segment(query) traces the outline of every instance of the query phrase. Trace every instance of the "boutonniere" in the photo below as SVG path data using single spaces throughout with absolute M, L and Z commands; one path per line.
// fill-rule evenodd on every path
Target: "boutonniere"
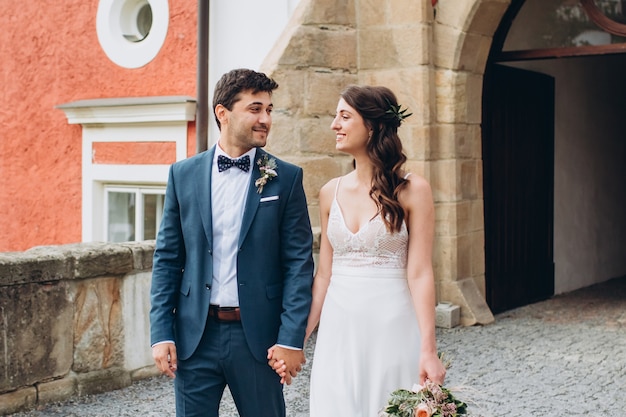
M 278 175 L 276 171 L 276 161 L 274 158 L 268 159 L 268 155 L 266 153 L 263 157 L 258 159 L 257 162 L 261 175 L 255 182 L 255 186 L 257 187 L 257 193 L 261 193 L 264 187 L 270 180 Z

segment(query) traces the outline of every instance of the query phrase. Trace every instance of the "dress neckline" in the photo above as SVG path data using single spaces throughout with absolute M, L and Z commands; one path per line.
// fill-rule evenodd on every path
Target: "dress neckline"
M 358 236 L 363 230 L 368 228 L 377 218 L 380 218 L 380 213 L 378 213 L 372 218 L 358 228 L 357 232 L 354 232 L 348 227 L 344 217 L 342 209 L 336 197 L 333 200 L 333 204 L 335 205 L 344 228 L 352 236 Z
M 380 212 L 379 212 L 364 224 L 359 226 L 358 230 L 354 233 L 348 226 L 343 213 L 343 210 L 340 205 L 337 198 L 340 181 L 344 178 L 342 176 L 338 178 L 336 186 L 335 191 L 333 202 L 336 206 L 339 212 L 340 217 L 343 225 L 345 229 L 349 232 L 351 236 L 355 236 L 359 235 L 362 230 L 367 228 L 376 218 L 380 217 Z
M 361 231 L 367 228 L 378 218 L 382 219 L 380 211 L 374 216 L 364 224 L 359 226 L 358 231 L 354 232 L 349 228 L 345 220 L 344 214 L 340 204 L 339 203 L 337 198 L 340 181 L 344 178 L 342 176 L 338 178 L 336 186 L 333 200 L 333 204 L 335 204 L 341 218 L 341 222 L 346 230 L 351 236 L 355 236 L 359 235 Z M 411 174 L 410 172 L 405 174 L 404 179 L 407 179 Z

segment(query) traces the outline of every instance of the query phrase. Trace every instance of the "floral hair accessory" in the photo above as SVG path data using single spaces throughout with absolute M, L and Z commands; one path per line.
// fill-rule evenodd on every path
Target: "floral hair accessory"
M 400 123 L 405 119 L 412 115 L 412 113 L 407 114 L 408 110 L 408 108 L 402 109 L 400 104 L 396 105 L 398 106 L 392 104 L 387 98 L 386 100 L 389 106 L 389 109 L 384 113 L 394 116 L 398 121 L 398 123 Z
M 264 153 L 263 157 L 258 159 L 257 162 L 261 175 L 255 182 L 255 186 L 257 187 L 257 193 L 261 193 L 264 187 L 270 180 L 278 175 L 276 171 L 276 161 L 274 158 L 268 159 L 268 155 Z

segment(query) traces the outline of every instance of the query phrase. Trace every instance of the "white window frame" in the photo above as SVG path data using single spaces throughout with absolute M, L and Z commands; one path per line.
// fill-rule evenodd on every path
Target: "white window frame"
M 111 184 L 141 187 L 166 187 L 169 164 L 93 164 L 93 153 L 94 143 L 127 142 L 131 143 L 148 142 L 174 142 L 176 146 L 176 161 L 187 158 L 188 123 L 195 120 L 196 103 L 194 98 L 183 96 L 152 97 L 84 100 L 56 106 L 64 111 L 70 124 L 82 124 L 82 242 L 107 241 L 103 226 L 106 214 L 105 205 L 105 187 Z
M 149 63 L 156 57 L 163 45 L 167 35 L 169 23 L 169 9 L 168 0 L 99 0 L 96 18 L 96 29 L 98 40 L 105 53 L 113 63 L 125 68 L 139 68 Z M 147 5 L 152 10 L 152 24 L 148 35 L 144 38 L 133 40 L 133 36 L 138 34 L 137 24 L 138 14 L 142 7 Z
M 104 215 L 103 224 L 103 232 L 104 240 L 110 241 L 109 230 L 109 215 L 108 211 L 109 203 L 108 198 L 110 192 L 126 193 L 131 194 L 135 194 L 135 217 L 134 215 L 135 228 L 134 233 L 135 237 L 134 241 L 140 241 L 145 240 L 144 219 L 144 197 L 147 195 L 158 195 L 163 196 L 162 203 L 165 195 L 165 187 L 145 186 L 138 185 L 132 186 L 109 184 L 104 184 L 104 204 L 103 211 Z M 162 215 L 163 204 L 161 204 L 160 209 L 156 214 L 155 224 L 157 232 L 159 227 Z

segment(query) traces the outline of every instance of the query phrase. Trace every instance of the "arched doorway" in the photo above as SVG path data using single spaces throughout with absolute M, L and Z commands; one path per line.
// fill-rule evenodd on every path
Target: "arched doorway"
M 485 208 L 485 264 L 486 298 L 493 312 L 502 311 L 623 275 L 626 271 L 626 212 L 623 208 L 626 202 L 626 141 L 622 132 L 626 124 L 622 109 L 626 108 L 626 81 L 622 76 L 626 63 L 626 2 L 619 0 L 584 0 L 580 2 L 567 0 L 519 0 L 512 3 L 495 35 L 484 78 L 482 125 Z

